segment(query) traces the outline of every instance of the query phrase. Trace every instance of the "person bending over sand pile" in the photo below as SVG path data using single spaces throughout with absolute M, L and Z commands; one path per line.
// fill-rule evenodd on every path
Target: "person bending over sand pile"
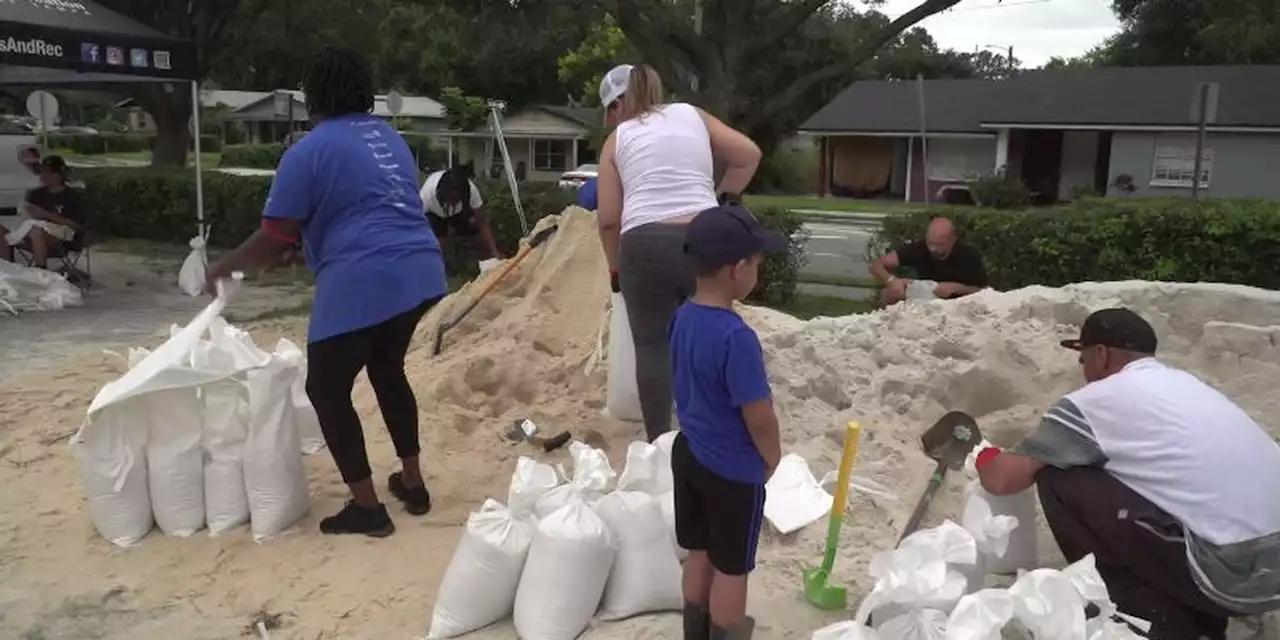
M 943 216 L 932 219 L 923 239 L 909 242 L 874 261 L 869 268 L 874 279 L 883 286 L 880 299 L 887 306 L 906 299 L 910 278 L 897 276 L 892 272 L 899 267 L 913 268 L 917 279 L 937 282 L 932 293 L 939 298 L 949 299 L 971 294 L 987 286 L 987 275 L 981 254 L 976 248 L 960 239 L 952 222 Z
M 1152 622 L 1149 638 L 1160 640 L 1224 640 L 1229 617 L 1263 613 L 1280 608 L 1280 448 L 1241 408 L 1191 374 L 1156 361 L 1157 338 L 1149 323 L 1128 309 L 1106 309 L 1088 316 L 1079 338 L 1061 343 L 1077 352 L 1087 385 L 1054 403 L 1030 435 L 1008 453 L 990 447 L 979 453 L 977 467 L 983 487 L 995 495 L 1009 495 L 1036 485 L 1048 524 L 1069 563 L 1094 553 L 1098 569 L 1121 612 Z
M 419 466 L 418 412 L 415 397 L 404 373 L 404 359 L 417 323 L 447 292 L 443 258 L 418 194 L 416 165 L 407 143 L 390 125 L 370 114 L 375 101 L 371 74 L 364 60 L 352 52 L 330 48 L 319 54 L 302 81 L 315 128 L 285 152 L 274 177 L 259 230 L 207 272 L 211 285 L 235 271 L 273 263 L 301 237 L 316 283 L 308 336 L 307 394 L 316 410 L 324 438 L 352 498 L 338 514 L 321 520 L 320 531 L 329 534 L 391 535 L 395 528 L 374 487 L 361 424 L 351 398 L 355 377 L 365 368 L 403 468 L 388 477 L 388 489 L 413 516 L 428 513 L 431 503 Z

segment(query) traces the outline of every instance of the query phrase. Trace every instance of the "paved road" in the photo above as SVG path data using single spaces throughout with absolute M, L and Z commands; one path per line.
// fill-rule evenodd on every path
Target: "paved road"
M 875 228 L 863 225 L 855 225 L 819 222 L 805 223 L 805 229 L 811 233 L 807 245 L 809 260 L 803 272 L 818 275 L 837 275 L 851 277 L 868 277 L 868 264 L 865 256 L 869 242 L 874 238 Z

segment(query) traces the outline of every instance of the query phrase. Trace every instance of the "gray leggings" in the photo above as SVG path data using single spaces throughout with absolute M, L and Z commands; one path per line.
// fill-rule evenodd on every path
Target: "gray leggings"
M 686 225 L 679 223 L 651 223 L 629 230 L 620 237 L 619 279 L 635 347 L 637 388 L 647 437 L 651 441 L 670 430 L 672 401 L 669 326 L 676 310 L 695 291 L 695 276 L 687 266 L 683 250 Z

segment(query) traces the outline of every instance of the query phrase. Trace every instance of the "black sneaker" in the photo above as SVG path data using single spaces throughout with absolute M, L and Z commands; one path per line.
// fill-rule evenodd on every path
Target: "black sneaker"
M 380 504 L 375 508 L 368 508 L 360 506 L 352 501 L 348 501 L 340 512 L 324 519 L 320 523 L 320 531 L 325 534 L 362 534 L 378 538 L 387 537 L 395 531 L 395 527 L 384 505 Z
M 393 472 L 388 478 L 388 490 L 392 495 L 403 503 L 407 512 L 413 515 L 425 515 L 431 510 L 431 501 L 429 492 L 425 487 L 411 488 L 406 485 L 401 472 Z

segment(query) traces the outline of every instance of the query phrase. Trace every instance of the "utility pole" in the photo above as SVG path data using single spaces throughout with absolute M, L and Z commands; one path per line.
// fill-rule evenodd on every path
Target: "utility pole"
M 1007 60 L 1008 70 L 1008 74 L 1010 78 L 1014 75 L 1015 69 L 1015 63 L 1013 54 L 1014 50 L 1012 45 L 1008 46 Z

